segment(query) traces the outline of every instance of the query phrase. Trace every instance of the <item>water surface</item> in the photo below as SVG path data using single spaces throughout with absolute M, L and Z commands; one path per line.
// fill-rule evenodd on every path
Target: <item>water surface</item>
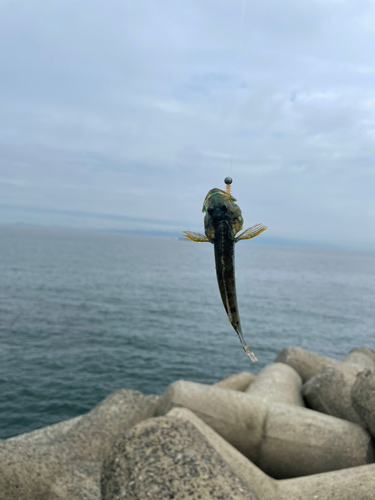
M 239 242 L 236 247 L 237 290 L 241 318 L 245 339 L 260 361 L 254 365 L 249 361 L 226 317 L 216 282 L 212 245 L 181 241 L 177 239 L 110 234 L 0 228 L 0 437 L 5 438 L 82 414 L 88 411 L 109 393 L 120 388 L 132 388 L 148 394 L 161 394 L 167 385 L 179 378 L 210 384 L 230 373 L 246 370 L 256 372 L 272 361 L 281 349 L 291 344 L 336 358 L 344 357 L 353 347 L 364 346 L 374 348 L 375 254 L 310 248 L 263 245 L 259 240 Z

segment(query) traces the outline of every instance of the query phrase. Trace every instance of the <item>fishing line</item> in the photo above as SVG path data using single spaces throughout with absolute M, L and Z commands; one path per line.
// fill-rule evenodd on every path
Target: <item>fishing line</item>
M 246 0 L 242 0 L 241 18 L 239 38 L 237 51 L 238 53 L 239 58 L 240 58 L 243 51 L 244 28 L 245 10 L 246 4 Z M 230 149 L 231 153 L 230 160 L 230 176 L 232 176 L 233 163 L 234 147 L 235 131 L 233 131 L 231 141 Z M 235 111 L 236 107 L 236 103 L 234 102 L 233 106 L 232 111 Z

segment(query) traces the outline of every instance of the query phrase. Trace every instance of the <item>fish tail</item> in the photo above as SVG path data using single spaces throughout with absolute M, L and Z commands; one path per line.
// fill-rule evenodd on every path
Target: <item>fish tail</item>
M 246 344 L 245 342 L 243 345 L 242 343 L 243 349 L 244 347 L 245 352 L 251 361 L 255 363 L 259 361 L 258 360 L 254 353 L 250 350 Z
M 215 229 L 214 250 L 215 248 L 215 260 L 217 279 L 222 300 L 225 309 L 230 323 L 236 332 L 241 342 L 243 348 L 246 354 L 253 363 L 258 361 L 253 352 L 249 349 L 244 340 L 239 316 L 236 293 L 234 265 L 234 251 L 235 241 L 232 230 L 228 222 L 221 222 Z
M 240 340 L 242 346 L 246 354 L 253 363 L 257 362 L 258 360 L 254 353 L 250 350 L 245 341 L 240 327 L 238 329 L 238 324 L 236 329 L 235 327 L 235 329 L 236 331 Z

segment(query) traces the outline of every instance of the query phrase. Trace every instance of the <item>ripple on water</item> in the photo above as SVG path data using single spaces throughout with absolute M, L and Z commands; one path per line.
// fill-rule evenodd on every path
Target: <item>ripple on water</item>
M 170 238 L 153 238 L 119 235 L 0 229 L 0 328 L 1 346 L 0 387 L 1 437 L 5 438 L 81 414 L 89 410 L 109 393 L 120 388 L 132 388 L 147 393 L 161 393 L 169 383 L 181 378 L 209 384 L 229 373 L 248 370 L 256 372 L 274 359 L 279 350 L 292 344 L 337 358 L 344 356 L 351 348 L 361 345 L 373 347 L 375 288 L 375 254 L 269 246 L 250 242 L 238 246 L 236 258 L 238 298 L 245 339 L 260 360 L 257 365 L 250 364 L 226 318 L 217 287 L 211 245 L 194 245 Z

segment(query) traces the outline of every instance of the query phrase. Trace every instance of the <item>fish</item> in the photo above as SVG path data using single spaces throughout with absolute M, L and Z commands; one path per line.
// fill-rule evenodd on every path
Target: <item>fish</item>
M 206 196 L 203 205 L 205 235 L 188 231 L 183 231 L 184 235 L 190 240 L 197 242 L 211 242 L 214 246 L 214 253 L 217 281 L 222 301 L 229 321 L 239 338 L 242 346 L 250 360 L 254 362 L 259 361 L 246 344 L 242 331 L 237 301 L 235 277 L 235 245 L 238 241 L 251 239 L 257 236 L 268 228 L 260 223 L 254 225 L 237 235 L 243 229 L 243 219 L 241 210 L 236 203 L 236 199 L 232 196 L 229 185 L 232 181 L 231 178 L 225 178 L 227 186 L 226 191 L 216 188 L 210 190 Z

